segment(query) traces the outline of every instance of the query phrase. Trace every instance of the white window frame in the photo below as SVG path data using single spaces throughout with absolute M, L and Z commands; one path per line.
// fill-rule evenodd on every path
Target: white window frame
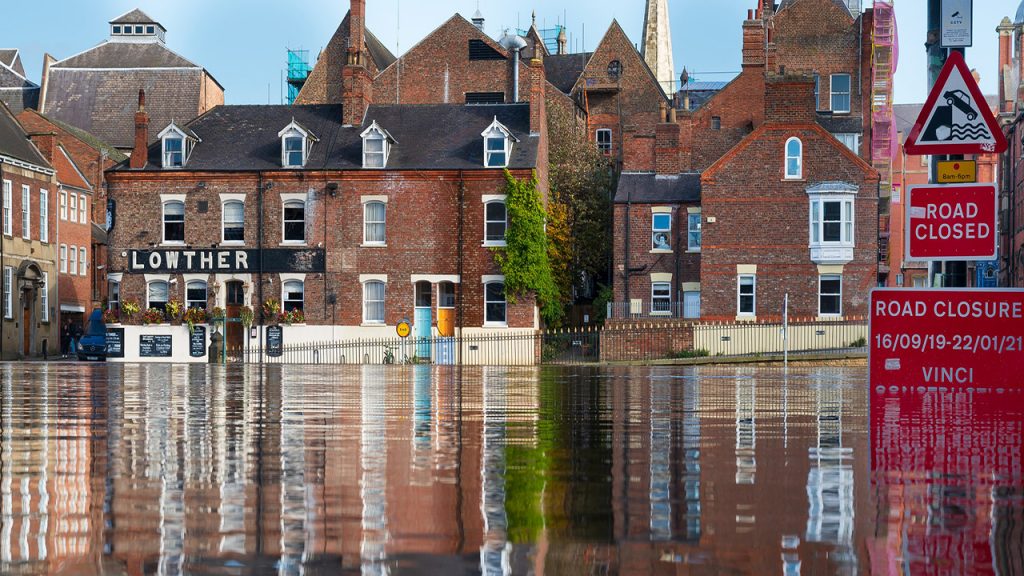
M 161 226 L 162 240 L 162 244 L 167 245 L 185 245 L 185 204 L 184 200 L 171 199 L 173 200 L 166 200 L 162 202 Z M 167 228 L 167 207 L 173 204 L 180 204 L 182 208 L 181 222 L 182 230 L 182 240 L 168 240 L 166 236 Z
M 161 140 L 161 166 L 166 169 L 179 169 L 185 167 L 190 156 L 194 144 L 200 140 L 192 134 L 187 133 L 172 121 L 169 125 L 160 132 L 157 137 Z M 180 140 L 181 146 L 180 152 L 168 152 L 167 145 L 170 140 Z M 172 154 L 180 154 L 180 162 L 176 163 Z
M 364 222 L 363 231 L 363 246 L 387 246 L 387 203 L 380 200 L 371 200 L 363 202 L 363 218 Z M 383 212 L 383 216 L 381 220 L 369 220 L 369 209 L 370 205 L 378 205 L 382 207 Z M 370 225 L 380 225 L 383 231 L 379 240 L 371 240 L 368 233 Z
M 841 114 L 850 113 L 852 108 L 852 75 L 848 73 L 839 73 L 830 75 L 830 108 L 833 114 Z M 845 95 L 849 102 L 846 109 L 837 109 L 835 105 L 835 99 L 837 95 Z M 844 92 L 835 90 L 835 82 L 838 77 L 846 77 L 848 86 L 847 90 Z
M 190 302 L 201 302 L 198 300 L 189 300 L 189 291 L 191 285 L 201 284 L 206 295 L 206 299 L 202 303 L 202 309 L 207 309 L 209 302 L 209 285 L 206 281 L 199 279 L 185 281 L 184 305 L 186 310 L 195 306 L 190 306 Z
M 42 274 L 42 284 L 40 296 L 41 313 L 40 322 L 49 322 L 50 317 L 49 308 L 49 283 L 48 272 L 43 271 Z
M 26 240 L 31 240 L 31 187 L 28 185 L 22 185 L 22 238 Z
M 121 286 L 121 281 L 108 277 L 108 299 L 107 310 L 120 310 L 121 294 L 120 290 Z
M 13 267 L 5 266 L 3 269 L 3 296 L 4 318 L 9 320 L 13 318 Z
M 309 156 L 313 143 L 319 141 L 316 137 L 293 120 L 277 134 L 281 142 L 281 167 L 286 168 L 299 169 L 305 167 L 308 161 Z M 301 142 L 301 164 L 298 165 L 289 163 L 287 145 L 290 138 L 298 138 Z
M 847 148 L 855 154 L 859 155 L 861 134 L 856 132 L 849 132 L 845 133 L 834 133 L 833 136 Z
M 282 244 L 295 245 L 306 245 L 307 219 L 307 204 L 305 200 L 292 198 L 293 199 L 285 199 L 282 203 L 282 237 Z M 300 203 L 303 211 L 302 228 L 302 239 L 286 239 L 285 235 L 286 229 L 287 222 L 298 222 L 295 220 L 285 220 L 285 211 L 289 206 L 294 207 Z
M 245 241 L 244 239 L 245 225 L 245 204 L 243 200 L 233 198 L 224 200 L 221 202 L 221 212 L 222 218 L 221 227 L 222 235 L 221 243 L 227 245 L 243 245 Z M 226 209 L 229 204 L 240 204 L 242 209 L 242 218 L 241 222 L 242 236 L 242 240 L 228 240 L 226 237 L 227 224 L 229 223 L 226 218 L 227 211 Z M 230 222 L 233 224 L 238 224 L 238 222 Z
M 613 133 L 611 129 L 607 128 L 600 128 L 595 131 L 595 141 L 598 151 L 606 155 L 610 155 L 613 145 Z M 607 142 L 602 141 L 602 135 L 607 135 Z
M 85 247 L 79 247 L 79 276 L 87 276 L 88 268 L 88 262 L 87 251 Z
M 363 145 L 362 148 L 362 167 L 366 169 L 383 169 L 387 167 L 391 145 L 394 141 L 388 132 L 381 127 L 374 121 L 361 135 Z M 377 151 L 370 151 L 367 144 L 371 141 L 380 141 L 381 145 L 381 150 Z M 380 165 L 371 165 L 369 158 L 380 158 Z
M 683 290 L 683 299 L 682 303 L 683 309 L 683 317 L 687 319 L 693 319 L 700 318 L 701 314 L 700 307 L 701 303 L 700 290 Z M 688 296 L 696 294 L 697 306 L 696 315 L 687 313 L 689 309 L 687 306 Z
M 702 244 L 702 212 L 693 212 L 691 213 L 687 213 L 687 252 L 700 252 Z M 692 240 L 692 234 L 697 234 L 698 241 L 695 245 Z M 696 220 L 696 228 L 694 228 L 694 223 Z
M 146 282 L 146 310 L 153 308 L 151 298 L 150 300 L 151 292 L 151 287 L 155 284 L 163 284 L 166 288 L 166 299 L 164 302 L 165 306 L 171 300 L 170 289 L 170 284 L 168 280 L 160 279 L 158 280 L 150 280 Z
M 672 227 L 673 214 L 670 212 L 654 212 L 651 216 L 651 252 L 672 252 L 673 248 Z M 668 248 L 660 247 L 655 243 L 655 237 L 659 234 L 665 234 L 667 238 Z M 655 223 L 659 217 L 667 217 L 669 222 L 667 228 L 663 227 L 656 227 Z
M 59 261 L 60 259 L 59 273 L 66 274 L 68 270 L 68 263 L 67 256 L 68 246 L 65 244 L 61 244 L 59 250 Z
M 290 134 L 282 138 L 282 167 L 287 168 L 301 168 L 305 166 L 306 160 L 306 153 L 305 138 L 298 134 Z M 300 163 L 296 164 L 291 162 L 290 156 L 297 152 L 300 154 Z M 298 150 L 290 150 L 288 146 L 290 142 L 297 142 L 301 145 Z
M 12 181 L 4 179 L 2 189 L 3 187 L 3 234 L 7 236 L 13 236 L 12 207 L 13 202 Z
M 68 219 L 68 196 L 67 192 L 62 190 L 60 193 L 60 209 L 59 213 L 60 217 L 60 220 L 65 221 Z
M 818 278 L 818 315 L 821 317 L 841 317 L 843 308 L 842 301 L 842 274 L 821 274 Z M 822 299 L 826 294 L 822 292 L 822 282 L 826 280 L 839 280 L 839 290 L 838 294 L 828 292 L 827 296 L 838 296 L 838 312 L 832 313 L 825 313 L 822 309 Z
M 803 145 L 801 139 L 797 137 L 791 137 L 786 140 L 784 147 L 784 179 L 789 180 L 799 180 L 803 178 Z M 796 173 L 792 173 L 790 169 L 790 161 L 795 157 L 797 164 L 797 169 Z M 798 148 L 795 156 L 791 154 L 790 147 L 790 143 L 796 143 Z
M 815 194 L 810 197 L 808 218 L 809 226 L 809 247 L 838 247 L 851 248 L 855 246 L 855 222 L 856 216 L 854 198 L 850 195 L 839 195 Z M 825 211 L 823 206 L 827 203 L 840 203 L 840 237 L 839 241 L 825 240 Z
M 484 168 L 506 168 L 510 163 L 513 146 L 513 142 L 518 140 L 512 134 L 510 130 L 499 122 L 496 116 L 490 126 L 480 134 L 483 138 L 484 164 Z M 488 144 L 490 140 L 503 139 L 503 146 L 501 150 L 490 150 Z M 505 161 L 503 164 L 492 164 L 491 160 L 492 154 L 504 153 Z
M 663 315 L 667 316 L 672 314 L 672 283 L 659 281 L 651 283 L 651 292 L 650 313 L 652 316 L 659 315 Z M 655 302 L 667 300 L 667 305 L 666 309 L 656 309 Z M 663 294 L 655 296 L 658 289 L 666 291 L 667 295 Z
M 737 277 L 737 317 L 746 317 L 751 318 L 756 317 L 757 283 L 757 278 L 756 274 L 739 274 Z M 744 278 L 748 278 L 752 279 L 752 301 L 751 310 L 745 313 L 742 308 L 742 287 Z
M 379 279 L 371 279 L 362 282 L 362 323 L 365 325 L 386 325 L 386 309 L 387 287 L 387 282 Z M 367 314 L 369 302 L 381 302 L 381 319 L 370 319 Z M 368 289 L 371 284 L 375 285 L 380 284 L 383 288 L 383 297 L 379 300 L 374 300 L 370 301 L 368 298 Z
M 43 243 L 49 243 L 49 231 L 48 218 L 49 214 L 48 209 L 48 200 L 49 196 L 48 189 L 41 188 L 39 195 L 40 206 L 39 210 L 40 220 L 40 241 Z
M 287 291 L 288 285 L 298 284 L 302 295 L 298 309 L 304 311 L 305 295 L 305 285 L 304 280 L 292 278 L 281 281 L 281 310 L 286 312 L 285 304 L 289 301 L 295 301 L 287 299 L 288 289 Z
M 483 283 L 483 299 L 484 327 L 493 327 L 495 328 L 508 326 L 508 298 L 505 289 L 505 282 L 503 277 L 500 279 L 489 279 Z M 502 294 L 504 298 L 501 302 L 504 306 L 504 319 L 501 321 L 496 321 L 488 320 L 487 315 L 488 305 L 499 303 L 497 300 L 488 300 L 488 287 L 493 284 L 502 284 Z
M 88 224 L 88 206 L 87 201 L 85 195 L 79 195 L 79 222 L 82 224 Z
M 483 246 L 494 247 L 502 247 L 507 246 L 506 238 L 509 224 L 507 200 L 507 196 L 503 195 L 486 195 L 484 198 L 484 212 L 483 217 L 484 221 L 483 240 L 484 238 Z M 500 222 L 499 220 L 488 220 L 488 207 L 493 204 L 501 204 L 504 208 L 504 231 L 500 240 L 492 239 L 488 238 L 488 224 L 496 224 Z
M 78 205 L 78 195 L 72 192 L 70 195 L 70 207 L 69 218 L 70 222 L 77 223 Z
M 185 165 L 185 139 L 184 135 L 169 135 L 162 138 L 161 142 L 162 158 L 162 167 L 166 169 L 181 168 Z M 167 145 L 173 141 L 179 142 L 180 150 L 176 151 L 169 151 Z
M 73 245 L 69 245 L 69 253 L 68 274 L 72 276 L 77 275 L 78 269 L 78 247 Z

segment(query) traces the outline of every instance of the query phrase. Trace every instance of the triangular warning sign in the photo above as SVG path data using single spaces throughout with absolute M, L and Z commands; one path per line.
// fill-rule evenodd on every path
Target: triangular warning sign
M 916 155 L 1002 153 L 1007 147 L 1007 142 L 975 80 L 968 69 L 963 57 L 959 52 L 952 50 L 913 128 L 907 138 L 904 147 L 907 154 Z

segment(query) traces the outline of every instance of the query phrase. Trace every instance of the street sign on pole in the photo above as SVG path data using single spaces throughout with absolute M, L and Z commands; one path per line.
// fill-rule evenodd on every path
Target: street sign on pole
M 906 140 L 904 148 L 908 155 L 928 155 L 1002 153 L 1007 147 L 1007 142 L 994 116 L 960 52 L 952 51 L 949 56 L 916 122 Z
M 1024 297 L 1024 289 L 934 289 L 878 288 L 872 291 L 870 299 L 870 328 L 869 357 L 870 383 L 872 387 L 940 387 L 953 391 L 982 387 L 1024 388 Z
M 977 182 L 977 162 L 973 160 L 950 160 L 950 161 L 937 161 L 937 183 L 946 184 L 958 184 L 973 183 Z
M 945 48 L 963 48 L 972 46 L 973 0 L 941 0 L 940 45 Z
M 995 184 L 955 184 L 951 185 L 920 185 L 910 186 L 907 193 L 905 235 L 906 261 L 936 261 L 989 260 L 996 258 L 998 240 L 996 230 L 998 206 Z

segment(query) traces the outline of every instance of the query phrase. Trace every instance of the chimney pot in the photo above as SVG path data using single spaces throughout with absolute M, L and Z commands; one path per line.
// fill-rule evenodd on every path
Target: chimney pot
M 135 115 L 135 134 L 133 150 L 130 157 L 129 166 L 133 169 L 144 169 L 148 161 L 148 137 L 149 119 L 148 115 L 145 111 L 145 94 L 144 89 L 140 89 L 139 94 L 139 109 Z

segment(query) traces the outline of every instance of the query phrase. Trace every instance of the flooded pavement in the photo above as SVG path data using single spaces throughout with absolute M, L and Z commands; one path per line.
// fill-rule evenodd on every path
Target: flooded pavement
M 1024 574 L 1024 491 L 1021 487 L 1021 413 L 1011 406 L 993 436 L 975 435 L 956 456 L 971 473 L 958 475 L 922 456 L 912 434 L 891 434 L 899 415 L 886 405 L 873 458 L 866 370 L 855 368 L 721 368 L 458 368 L 424 366 L 246 367 L 10 364 L 0 366 L 0 574 L 432 574 Z M 942 414 L 929 416 L 925 434 L 956 437 L 961 429 L 944 430 Z

